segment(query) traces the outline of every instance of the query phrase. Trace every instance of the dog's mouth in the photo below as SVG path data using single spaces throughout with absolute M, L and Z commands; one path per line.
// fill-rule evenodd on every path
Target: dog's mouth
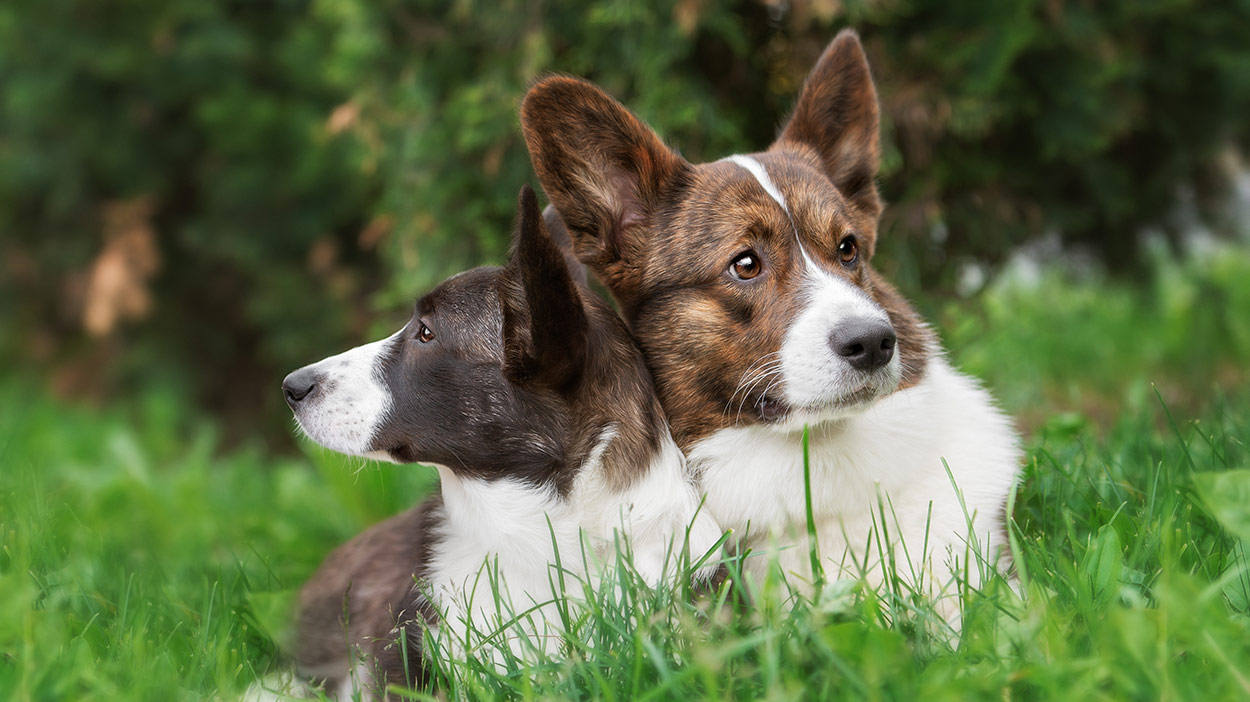
M 880 389 L 876 384 L 870 383 L 866 383 L 857 389 L 838 398 L 831 406 L 837 409 L 843 409 L 855 407 L 869 403 L 876 399 L 882 394 Z
M 790 406 L 780 399 L 764 395 L 759 399 L 755 405 L 756 412 L 762 421 L 767 422 L 773 422 L 782 420 L 790 414 L 791 410 Z
M 763 394 L 753 405 L 760 420 L 766 423 L 783 423 L 796 416 L 813 419 L 812 424 L 818 418 L 833 415 L 845 416 L 863 409 L 886 393 L 876 384 L 867 382 L 854 390 L 840 395 L 831 401 L 811 406 L 792 406 L 780 398 L 770 394 Z

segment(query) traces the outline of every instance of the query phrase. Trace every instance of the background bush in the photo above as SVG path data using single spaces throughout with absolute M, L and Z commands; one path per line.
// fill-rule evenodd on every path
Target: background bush
M 533 181 L 514 108 L 531 80 L 549 70 L 588 76 L 629 105 L 693 160 L 766 146 L 819 51 L 842 25 L 859 28 L 872 61 L 883 104 L 886 157 L 881 181 L 889 206 L 880 261 L 908 289 L 948 290 L 965 262 L 996 264 L 1021 242 L 1051 231 L 1121 269 L 1133 270 L 1141 227 L 1164 225 L 1179 195 L 1219 196 L 1229 158 L 1250 138 L 1250 2 L 1006 2 L 969 5 L 936 0 L 747 2 L 503 2 L 391 0 L 150 1 L 8 0 L 0 8 L 0 361 L 38 368 L 62 395 L 108 397 L 154 382 L 189 389 L 195 402 L 230 420 L 236 437 L 261 413 L 280 411 L 276 383 L 285 371 L 376 333 L 403 317 L 411 297 L 449 273 L 503 256 L 518 185 Z

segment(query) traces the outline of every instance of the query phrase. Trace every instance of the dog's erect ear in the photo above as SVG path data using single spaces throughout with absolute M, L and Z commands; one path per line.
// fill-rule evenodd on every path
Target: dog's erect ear
M 561 391 L 570 388 L 581 375 L 586 358 L 588 339 L 588 324 L 579 287 L 574 281 L 563 254 L 546 228 L 534 191 L 526 184 L 519 193 L 517 222 L 512 251 L 500 283 L 500 295 L 503 311 L 504 370 L 510 381 L 521 385 L 539 384 Z
M 554 206 L 549 204 L 542 212 L 542 218 L 553 240 L 564 256 L 572 277 L 577 284 L 584 287 L 588 285 L 587 273 L 584 266 L 577 258 L 570 235 L 559 213 Z
M 536 83 L 527 93 L 521 107 L 521 123 L 533 165 L 546 193 L 563 218 L 580 259 L 611 277 L 611 263 L 630 258 L 639 242 L 630 236 L 652 215 L 664 192 L 682 183 L 691 166 L 663 143 L 657 135 L 623 106 L 591 83 L 567 77 L 550 77 Z
M 841 31 L 829 45 L 805 81 L 797 103 L 773 149 L 783 148 L 787 142 L 804 144 L 815 149 L 822 159 L 825 171 L 836 187 L 861 212 L 875 219 L 882 211 L 875 184 L 880 157 L 879 116 L 877 97 L 866 57 L 857 34 L 848 29 Z

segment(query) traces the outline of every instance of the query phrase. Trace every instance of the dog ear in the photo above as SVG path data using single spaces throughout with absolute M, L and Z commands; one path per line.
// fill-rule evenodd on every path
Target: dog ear
M 681 183 L 690 171 L 690 165 L 672 150 L 645 124 L 614 99 L 589 82 L 558 76 L 541 80 L 528 91 L 521 106 L 521 123 L 533 165 L 546 193 L 563 218 L 580 259 L 611 278 L 614 261 L 631 260 L 640 241 L 631 235 L 642 228 L 653 214 L 664 193 Z
M 840 32 L 829 45 L 806 79 L 793 112 L 772 149 L 784 148 L 787 143 L 803 144 L 815 149 L 823 162 L 825 172 L 837 188 L 857 209 L 874 220 L 880 215 L 881 207 L 875 183 L 880 157 L 879 116 L 877 97 L 866 56 L 856 32 L 847 29 Z
M 539 209 L 534 191 L 527 185 L 522 187 L 518 199 L 517 223 L 510 258 L 501 277 L 500 296 L 503 311 L 504 373 L 512 382 L 523 385 L 536 383 L 561 391 L 568 389 L 581 375 L 586 358 L 588 339 L 588 323 L 579 287 L 574 281 L 562 252 L 550 235 Z
M 564 257 L 573 280 L 580 286 L 584 287 L 588 285 L 587 273 L 584 266 L 577 258 L 569 232 L 556 208 L 550 204 L 542 211 L 542 218 L 552 238 Z

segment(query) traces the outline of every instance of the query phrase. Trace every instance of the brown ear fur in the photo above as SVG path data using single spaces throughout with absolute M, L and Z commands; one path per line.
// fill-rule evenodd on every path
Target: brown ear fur
M 797 143 L 814 149 L 822 161 L 825 172 L 841 193 L 861 212 L 875 220 L 880 215 L 881 207 L 875 184 L 880 158 L 879 115 L 877 97 L 866 57 L 857 34 L 853 30 L 847 29 L 840 32 L 829 45 L 806 79 L 793 112 L 771 150 L 778 150 Z
M 506 376 L 513 382 L 524 385 L 534 383 L 562 391 L 572 386 L 581 375 L 586 361 L 588 338 L 588 323 L 581 296 L 561 251 L 546 228 L 534 191 L 527 185 L 522 187 L 518 199 L 517 226 L 511 255 L 500 282 L 500 294 L 503 311 L 503 333 Z
M 631 241 L 629 234 L 652 215 L 662 193 L 680 185 L 691 166 L 666 146 L 653 131 L 618 102 L 592 84 L 568 77 L 557 76 L 542 79 L 527 92 L 521 107 L 521 123 L 533 165 L 547 195 L 558 210 L 569 231 L 580 260 L 611 276 L 616 261 L 629 258 L 638 242 Z

